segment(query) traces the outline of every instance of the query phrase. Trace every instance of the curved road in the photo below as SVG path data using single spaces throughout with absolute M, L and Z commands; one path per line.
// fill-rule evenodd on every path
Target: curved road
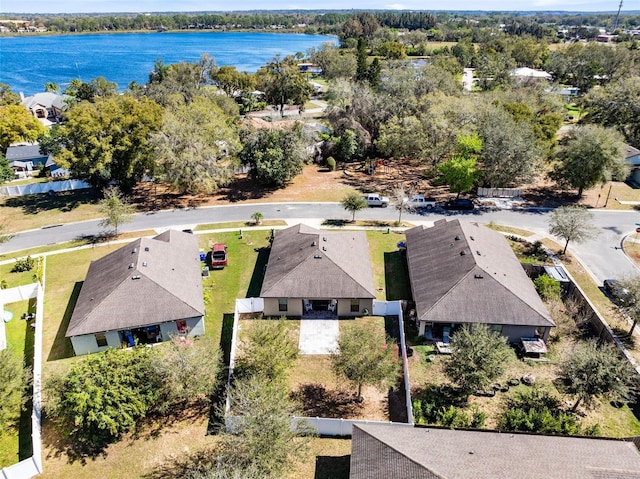
M 133 221 L 119 227 L 122 232 L 173 227 L 179 229 L 190 228 L 197 224 L 237 221 L 247 221 L 253 212 L 260 211 L 265 219 L 306 220 L 325 218 L 350 220 L 351 215 L 343 209 L 339 203 L 261 203 L 158 211 L 159 212 L 136 214 Z M 594 211 L 594 223 L 600 231 L 599 237 L 582 244 L 570 243 L 569 248 L 591 272 L 599 284 L 606 278 L 635 274 L 640 272 L 619 247 L 625 235 L 635 232 L 635 223 L 640 221 L 640 213 L 633 211 Z M 449 212 L 438 209 L 433 212 L 403 214 L 403 219 L 416 224 L 429 223 L 449 216 L 482 223 L 493 222 L 529 230 L 544 236 L 548 235 L 548 210 L 542 209 L 512 210 L 494 210 L 478 209 L 472 212 Z M 96 235 L 103 231 L 97 219 L 83 222 L 52 226 L 18 233 L 11 241 L 0 245 L 0 254 L 33 247 L 64 242 L 90 235 Z M 387 208 L 371 208 L 360 211 L 355 215 L 359 219 L 397 220 L 399 214 L 393 207 Z

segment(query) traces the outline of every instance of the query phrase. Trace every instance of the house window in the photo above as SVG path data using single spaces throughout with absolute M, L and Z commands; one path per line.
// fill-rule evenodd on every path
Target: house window
M 105 333 L 98 333 L 94 335 L 97 343 L 98 348 L 99 347 L 104 347 L 108 346 L 107 338 Z
M 502 334 L 503 325 L 491 325 L 490 327 L 490 331 L 493 332 L 500 334 Z
M 360 311 L 360 300 L 358 299 L 351 299 L 350 308 L 350 312 L 352 312 L 356 313 Z
M 285 297 L 284 299 L 280 298 L 282 299 L 278 299 L 278 309 L 280 312 L 284 312 L 288 311 L 288 301 Z

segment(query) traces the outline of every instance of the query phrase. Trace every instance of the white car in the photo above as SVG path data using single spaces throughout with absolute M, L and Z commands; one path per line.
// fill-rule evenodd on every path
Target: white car
M 412 208 L 419 209 L 433 209 L 436 205 L 436 201 L 434 198 L 426 197 L 421 194 L 416 194 L 418 195 L 413 195 L 409 203 Z
M 389 203 L 389 197 L 382 196 L 376 193 L 370 193 L 363 197 L 367 203 L 367 205 L 370 206 L 388 207 Z

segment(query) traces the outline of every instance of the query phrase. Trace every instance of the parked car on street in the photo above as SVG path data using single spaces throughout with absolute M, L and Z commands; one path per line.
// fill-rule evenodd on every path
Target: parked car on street
M 472 200 L 463 198 L 453 199 L 448 201 L 444 204 L 444 208 L 450 210 L 474 210 L 475 206 Z
M 433 209 L 436 205 L 436 201 L 434 198 L 426 197 L 421 194 L 416 194 L 418 195 L 413 195 L 409 203 L 412 208 L 419 209 Z
M 376 193 L 368 193 L 364 198 L 368 206 L 373 207 L 371 206 L 388 207 L 389 205 L 389 198 Z

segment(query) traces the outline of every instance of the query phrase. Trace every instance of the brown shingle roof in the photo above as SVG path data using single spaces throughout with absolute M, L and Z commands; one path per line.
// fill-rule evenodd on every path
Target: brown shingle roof
M 205 315 L 197 237 L 193 235 L 170 230 L 152 238 L 141 238 L 91 263 L 66 332 L 67 337 L 143 326 Z
M 640 477 L 640 456 L 633 442 L 613 440 L 473 431 L 460 431 L 367 424 L 353 426 L 350 479 L 416 478 L 437 479 L 630 479 Z
M 412 291 L 419 320 L 441 322 L 472 323 L 539 326 L 555 326 L 550 315 L 505 238 L 501 234 L 474 223 L 440 220 L 432 228 L 416 227 L 406 232 L 408 265 Z
M 273 242 L 260 297 L 282 298 L 376 298 L 367 238 L 365 232 L 323 232 L 305 225 L 300 224 L 277 232 Z

